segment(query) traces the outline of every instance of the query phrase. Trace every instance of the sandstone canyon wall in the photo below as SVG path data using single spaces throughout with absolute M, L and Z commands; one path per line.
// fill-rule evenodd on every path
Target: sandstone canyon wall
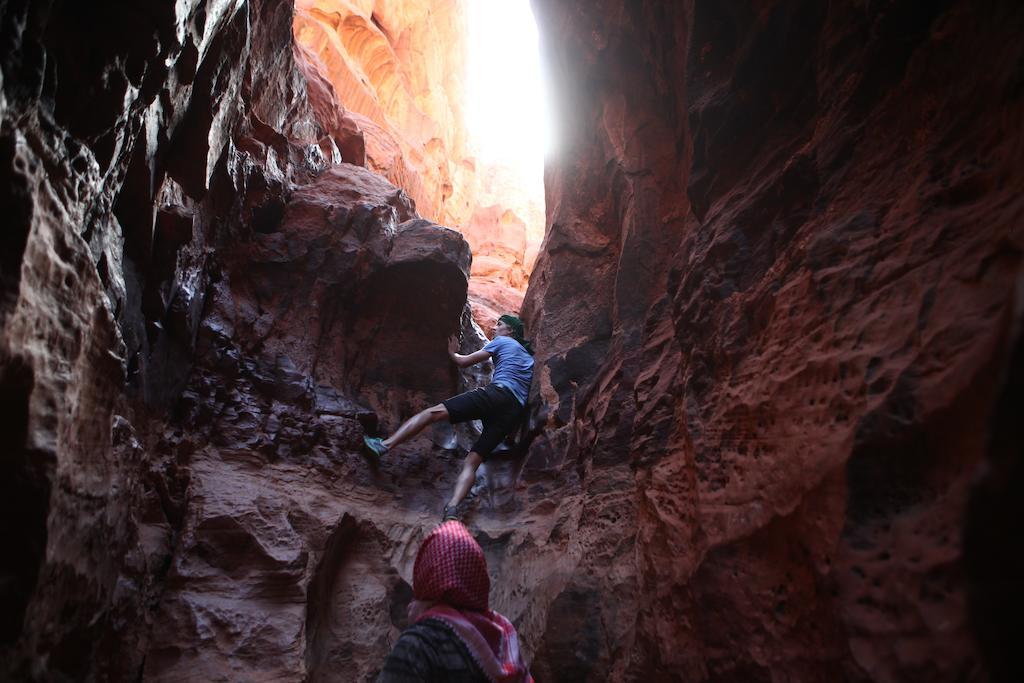
M 474 254 L 470 284 L 470 301 L 476 321 L 490 333 L 497 317 L 505 312 L 519 312 L 543 235 L 544 217 L 542 178 L 536 178 L 537 186 L 530 180 L 529 174 L 521 168 L 495 164 L 481 164 L 478 168 L 475 207 L 467 223 L 461 229 Z
M 490 560 L 493 605 L 516 623 L 537 680 L 1014 680 L 1010 632 L 1019 605 L 1021 232 L 1021 10 L 1011 3 L 872 4 L 584 2 L 535 0 L 546 53 L 562 103 L 562 156 L 547 169 L 548 229 L 530 284 L 526 313 L 538 346 L 532 443 L 526 456 L 500 454 L 481 472 L 468 522 Z M 309 51 L 293 44 L 293 6 L 269 0 L 190 0 L 167 5 L 0 2 L 0 205 L 6 222 L 0 259 L 0 478 L 4 552 L 0 559 L 0 678 L 12 680 L 371 680 L 405 622 L 414 554 L 453 484 L 465 435 L 438 428 L 375 463 L 358 454 L 360 438 L 483 378 L 456 373 L 445 357 L 445 337 L 461 328 L 469 348 L 480 344 L 466 307 L 472 241 L 418 213 L 410 192 L 365 159 L 371 143 Z
M 472 212 L 474 164 L 464 123 L 466 12 L 462 0 L 426 3 L 413 0 L 299 0 L 295 4 L 294 32 L 297 43 L 308 50 L 365 141 L 365 165 L 408 193 L 420 214 L 446 225 L 462 225 Z M 363 159 L 344 159 L 363 166 Z
M 992 416 L 1019 406 L 1018 390 L 998 399 L 1021 313 L 1022 173 L 1021 9 L 1016 3 L 600 2 L 537 0 L 534 4 L 560 104 L 562 157 L 547 168 L 548 229 L 527 297 L 526 314 L 538 337 L 539 440 L 534 442 L 524 476 L 532 487 L 560 497 L 559 511 L 577 509 L 556 537 L 577 563 L 548 609 L 533 668 L 540 679 L 711 680 L 1011 680 L 999 659 L 982 660 L 1005 645 L 1007 632 L 987 620 L 1020 605 L 1021 546 L 997 511 L 1012 515 L 1022 444 L 1002 422 L 998 474 L 984 479 L 995 500 L 978 501 L 970 554 L 965 554 L 965 518 L 973 480 L 984 472 Z M 996 607 L 998 589 L 987 583 L 984 607 L 967 607 L 985 581 L 998 579 L 1007 608 Z
M 295 40 L 302 48 L 307 75 L 326 84 L 325 97 L 339 102 L 342 116 L 326 127 L 339 138 L 354 140 L 342 152 L 343 160 L 377 171 L 411 197 L 419 214 L 464 233 L 474 253 L 470 291 L 477 322 L 489 327 L 498 313 L 519 311 L 543 228 L 543 191 L 518 168 L 479 160 L 465 120 L 468 15 L 465 1 L 425 2 L 418 0 L 298 0 L 294 23 Z
M 340 161 L 352 133 L 330 127 L 345 116 L 335 104 L 307 96 L 304 56 L 292 57 L 292 8 L 288 3 L 198 0 L 155 9 L 59 2 L 2 4 L 2 204 L 6 219 L 1 280 L 0 388 L 5 424 L 0 470 L 5 551 L 0 569 L 3 611 L 0 676 L 6 680 L 357 680 L 375 673 L 403 618 L 410 560 L 454 474 L 450 452 L 422 442 L 382 471 L 356 454 L 361 435 L 378 427 L 378 408 L 389 423 L 476 380 L 453 373 L 445 355 L 446 336 L 462 328 L 479 345 L 464 311 L 471 252 L 459 233 L 419 218 L 407 194 L 370 171 Z M 451 447 L 459 438 L 448 431 L 435 439 Z

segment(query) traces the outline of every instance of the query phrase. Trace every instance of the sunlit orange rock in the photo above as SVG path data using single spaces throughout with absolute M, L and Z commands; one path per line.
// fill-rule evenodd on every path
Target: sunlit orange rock
M 470 203 L 453 189 L 467 185 L 466 160 L 470 157 L 461 109 L 464 95 L 466 17 L 462 1 L 434 2 L 395 1 L 299 0 L 295 8 L 294 33 L 297 43 L 317 55 L 324 74 L 344 108 L 360 117 L 357 124 L 366 139 L 366 165 L 403 189 L 414 199 L 418 213 L 442 224 L 459 226 L 467 219 Z
M 487 331 L 492 330 L 495 314 L 518 313 L 541 240 L 543 221 L 543 191 L 538 174 L 535 187 L 526 180 L 530 175 L 528 169 L 484 162 L 479 167 L 477 178 L 476 206 L 467 224 L 460 228 L 473 250 L 474 258 L 469 292 L 478 323 Z
M 466 14 L 464 2 L 351 2 L 331 0 L 300 0 L 296 6 L 294 29 L 305 74 L 311 83 L 310 98 L 325 128 L 334 132 L 345 161 L 367 166 L 407 192 L 420 214 L 461 231 L 472 245 L 475 262 L 469 294 L 480 310 L 495 306 L 518 313 L 542 234 L 544 219 L 540 167 L 529 172 L 475 159 L 463 121 L 466 30 Z M 335 112 L 326 104 L 332 93 L 339 104 Z

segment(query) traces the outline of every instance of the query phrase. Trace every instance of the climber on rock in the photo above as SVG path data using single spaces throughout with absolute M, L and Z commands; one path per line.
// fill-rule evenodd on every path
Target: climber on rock
M 457 507 L 471 489 L 477 470 L 493 451 L 521 422 L 531 384 L 533 368 L 532 349 L 529 342 L 524 339 L 524 325 L 517 316 L 503 314 L 496 322 L 493 339 L 480 350 L 467 355 L 458 354 L 459 340 L 454 336 L 449 339 L 449 355 L 454 363 L 463 368 L 494 358 L 493 378 L 489 385 L 457 395 L 419 413 L 405 422 L 393 435 L 387 438 L 364 437 L 365 448 L 371 455 L 384 456 L 393 447 L 412 438 L 430 424 L 446 419 L 453 424 L 479 419 L 483 425 L 483 431 L 466 457 L 452 495 L 443 512 L 443 519 L 457 519 Z

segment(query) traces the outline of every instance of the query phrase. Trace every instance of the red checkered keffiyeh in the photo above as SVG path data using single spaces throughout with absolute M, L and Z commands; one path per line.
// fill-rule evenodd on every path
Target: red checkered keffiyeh
M 414 598 L 427 609 L 418 614 L 416 621 L 429 618 L 441 621 L 462 641 L 487 677 L 497 683 L 528 683 L 533 681 L 520 655 L 517 634 L 513 625 L 502 615 L 488 609 L 490 582 L 482 549 L 464 525 L 457 521 L 448 521 L 435 528 L 424 541 L 419 550 L 414 564 L 413 577 Z

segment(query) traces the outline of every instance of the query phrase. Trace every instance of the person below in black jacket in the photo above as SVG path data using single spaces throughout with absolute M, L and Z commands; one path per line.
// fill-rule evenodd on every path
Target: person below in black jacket
M 414 599 L 409 608 L 412 625 L 405 629 L 386 660 L 376 683 L 455 682 L 533 683 L 533 679 L 521 657 L 516 629 L 506 618 L 488 607 L 490 582 L 482 549 L 462 523 L 454 520 L 439 525 L 425 539 L 418 552 L 413 571 Z

